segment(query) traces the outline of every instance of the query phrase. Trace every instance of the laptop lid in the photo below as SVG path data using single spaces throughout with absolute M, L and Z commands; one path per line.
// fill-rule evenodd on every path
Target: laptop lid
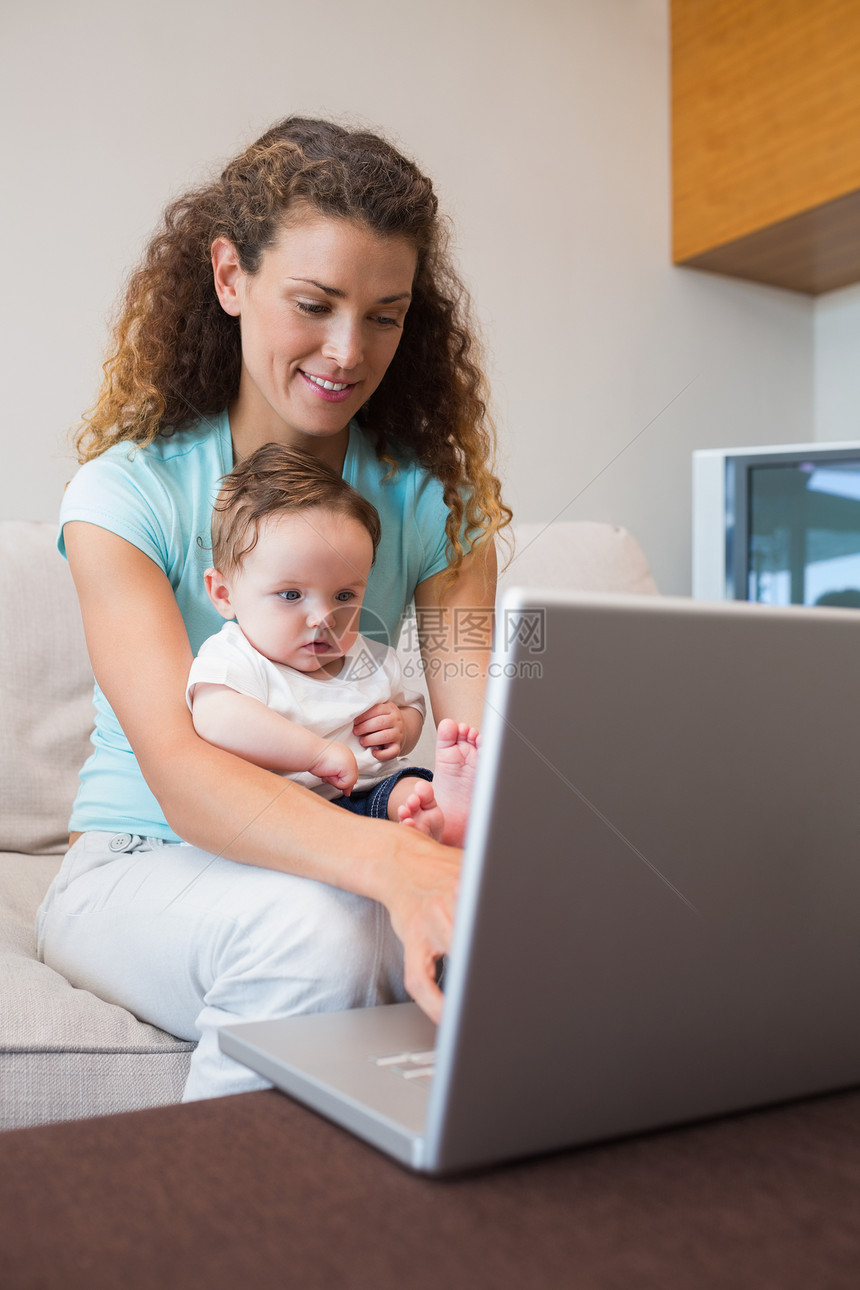
M 450 1168 L 546 1150 L 843 1086 L 860 1081 L 860 1038 L 853 1020 L 860 986 L 860 828 L 860 688 L 856 673 L 860 617 L 848 611 L 785 610 L 654 597 L 584 596 L 514 591 L 501 604 L 497 655 L 487 694 L 481 766 L 471 821 L 427 1131 L 427 1156 Z

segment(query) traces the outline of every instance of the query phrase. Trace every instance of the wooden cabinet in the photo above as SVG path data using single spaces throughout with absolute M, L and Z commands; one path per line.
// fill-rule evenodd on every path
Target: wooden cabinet
M 860 281 L 860 0 L 671 0 L 674 262 L 815 294 Z

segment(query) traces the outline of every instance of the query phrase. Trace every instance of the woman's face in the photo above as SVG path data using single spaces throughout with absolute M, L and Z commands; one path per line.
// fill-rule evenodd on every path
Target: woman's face
M 303 220 L 282 229 L 275 243 L 263 254 L 257 274 L 243 273 L 231 243 L 222 238 L 212 247 L 216 286 L 223 308 L 241 320 L 242 366 L 238 399 L 229 412 L 237 455 L 245 455 L 263 443 L 273 441 L 306 448 L 341 465 L 348 423 L 379 385 L 397 349 L 410 299 L 418 254 L 409 239 L 379 236 L 362 225 L 309 212 Z

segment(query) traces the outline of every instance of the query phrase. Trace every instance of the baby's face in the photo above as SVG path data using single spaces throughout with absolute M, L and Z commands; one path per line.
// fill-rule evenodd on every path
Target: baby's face
M 316 507 L 299 512 L 265 519 L 261 524 L 256 545 L 244 558 L 241 570 L 222 581 L 223 590 L 219 595 L 217 582 L 208 582 L 213 602 L 225 618 L 235 617 L 248 640 L 265 657 L 303 672 L 338 674 L 342 659 L 358 635 L 359 616 L 373 557 L 372 537 L 356 519 Z

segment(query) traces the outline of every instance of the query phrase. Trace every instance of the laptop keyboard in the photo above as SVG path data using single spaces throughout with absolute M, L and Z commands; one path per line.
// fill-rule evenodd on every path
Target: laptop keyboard
M 375 1058 L 375 1065 L 388 1068 L 405 1079 L 426 1079 L 431 1078 L 435 1072 L 435 1049 L 424 1052 L 404 1052 L 397 1054 Z

